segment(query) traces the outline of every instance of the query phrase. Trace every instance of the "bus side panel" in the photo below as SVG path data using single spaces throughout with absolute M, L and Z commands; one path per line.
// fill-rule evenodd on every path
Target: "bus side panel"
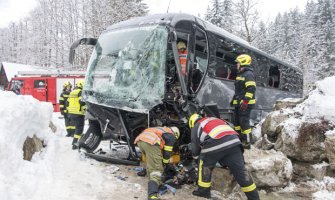
M 196 98 L 199 103 L 203 105 L 210 104 L 217 104 L 220 113 L 223 117 L 221 117 L 228 120 L 234 119 L 232 117 L 234 107 L 230 107 L 230 102 L 234 94 L 234 81 L 225 80 L 221 80 L 213 78 L 206 76 L 205 81 L 197 95 Z M 260 121 L 265 114 L 272 110 L 273 106 L 277 100 L 288 98 L 299 98 L 302 96 L 298 93 L 295 93 L 281 90 L 274 88 L 259 86 L 257 86 L 256 95 L 256 105 L 251 114 L 252 125 L 253 124 Z M 232 115 L 229 117 L 224 117 L 227 115 Z

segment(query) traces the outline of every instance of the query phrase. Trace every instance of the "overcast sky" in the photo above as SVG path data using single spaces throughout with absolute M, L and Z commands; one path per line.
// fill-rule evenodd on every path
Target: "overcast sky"
M 12 21 L 17 21 L 22 18 L 28 15 L 31 10 L 36 6 L 36 0 L 0 0 L 0 28 L 5 27 Z M 284 12 L 297 7 L 302 11 L 308 0 L 258 0 L 258 9 L 263 20 L 266 21 L 269 19 L 273 19 L 279 12 Z M 204 16 L 207 9 L 208 5 L 211 0 L 171 0 L 170 6 L 169 8 L 169 12 L 182 12 L 192 14 L 198 16 Z M 166 13 L 168 8 L 169 2 L 170 0 L 142 0 L 149 5 L 150 14 L 159 13 Z

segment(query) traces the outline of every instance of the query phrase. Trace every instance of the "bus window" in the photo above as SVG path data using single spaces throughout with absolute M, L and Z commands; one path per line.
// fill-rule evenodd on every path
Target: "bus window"
M 220 63 L 216 66 L 215 75 L 216 78 L 226 79 L 230 79 L 231 70 L 229 65 L 225 63 L 221 63 L 217 62 Z
M 271 66 L 269 70 L 269 76 L 268 85 L 271 87 L 278 88 L 280 83 L 280 72 L 278 68 L 278 66 Z
M 191 87 L 191 91 L 196 92 L 203 77 L 207 68 L 208 60 L 208 49 L 206 34 L 201 30 L 197 28 L 195 31 L 195 42 L 194 49 L 195 47 L 194 64 L 191 73 L 191 81 L 190 79 Z

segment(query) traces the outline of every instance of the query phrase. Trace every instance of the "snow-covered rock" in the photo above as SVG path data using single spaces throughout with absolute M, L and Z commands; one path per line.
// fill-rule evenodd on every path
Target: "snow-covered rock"
M 253 148 L 245 151 L 244 154 L 246 166 L 249 172 L 252 176 L 258 187 L 266 188 L 271 187 L 282 187 L 287 186 L 293 175 L 293 169 L 291 161 L 286 157 L 283 153 L 272 150 L 267 151 Z
M 333 170 L 335 170 L 335 130 L 330 131 L 326 132 L 325 146 L 326 156 L 327 157 L 329 161 L 330 167 Z

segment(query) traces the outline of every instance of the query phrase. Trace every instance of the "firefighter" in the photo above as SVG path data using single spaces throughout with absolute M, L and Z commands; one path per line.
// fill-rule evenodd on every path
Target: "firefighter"
M 72 149 L 77 149 L 78 147 L 78 141 L 80 138 L 83 132 L 85 119 L 84 115 L 85 115 L 86 108 L 86 104 L 82 100 L 82 89 L 84 84 L 84 80 L 79 80 L 76 85 L 76 86 L 73 91 L 69 94 L 69 96 L 67 100 L 68 104 L 67 103 L 68 116 L 73 124 L 74 124 L 75 128 L 72 145 Z
M 178 127 L 153 127 L 145 129 L 135 140 L 134 143 L 137 144 L 141 151 L 145 155 L 146 161 L 146 170 L 149 174 L 148 191 L 148 199 L 158 199 L 158 191 L 159 187 L 162 182 L 162 173 L 167 171 L 171 169 L 171 165 L 169 162 L 172 152 L 175 141 L 179 138 L 180 134 Z M 145 173 L 141 175 L 145 175 L 146 171 Z
M 182 76 L 186 76 L 187 68 L 186 63 L 187 65 L 187 57 L 188 53 L 187 48 L 185 43 L 186 42 L 180 41 L 177 43 L 177 47 L 180 60 L 182 75 Z
M 63 85 L 63 90 L 61 94 L 59 99 L 59 103 L 61 115 L 63 115 L 64 116 L 65 124 L 66 129 L 67 133 L 66 137 L 73 137 L 75 128 L 75 126 L 73 126 L 69 117 L 68 116 L 68 112 L 66 104 L 68 98 L 72 88 L 72 84 L 68 81 L 65 81 Z
M 198 179 L 198 189 L 192 192 L 193 195 L 206 198 L 210 198 L 211 180 L 211 174 L 217 162 L 220 162 L 229 168 L 235 179 L 249 200 L 259 200 L 259 195 L 256 186 L 244 165 L 243 148 L 237 132 L 232 128 L 223 120 L 213 117 L 202 117 L 198 114 L 193 114 L 189 119 L 189 126 L 191 129 L 191 148 L 193 159 L 199 160 Z
M 252 60 L 250 56 L 246 54 L 242 54 L 237 57 L 235 61 L 237 64 L 238 73 L 235 82 L 235 93 L 230 105 L 234 107 L 234 129 L 240 134 L 240 138 L 245 148 L 249 148 L 252 141 L 252 137 L 251 133 L 252 131 L 249 120 L 250 120 L 250 114 L 252 109 L 253 109 L 256 102 L 255 97 L 256 88 L 256 84 L 254 76 L 253 69 L 250 65 L 251 65 Z

